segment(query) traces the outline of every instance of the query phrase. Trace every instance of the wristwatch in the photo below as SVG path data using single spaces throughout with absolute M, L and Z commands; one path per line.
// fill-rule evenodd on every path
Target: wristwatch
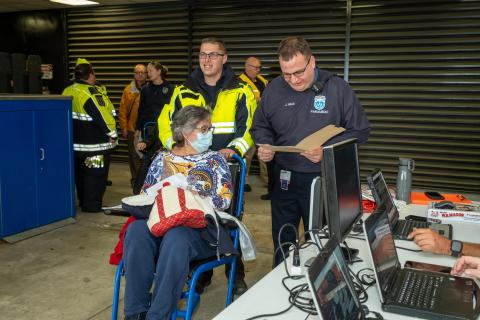
M 462 253 L 463 247 L 463 242 L 456 240 L 452 240 L 451 243 L 450 247 L 451 253 L 452 256 L 457 257 Z

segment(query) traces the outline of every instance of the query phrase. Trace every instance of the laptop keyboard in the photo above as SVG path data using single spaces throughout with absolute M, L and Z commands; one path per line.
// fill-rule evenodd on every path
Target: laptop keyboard
M 404 305 L 420 308 L 429 309 L 433 309 L 436 301 L 440 286 L 446 277 L 423 273 L 418 273 L 406 270 L 404 280 L 397 298 L 397 302 Z
M 397 223 L 398 226 L 395 228 L 397 232 L 396 232 L 398 237 L 403 238 L 407 238 L 408 234 L 413 231 L 413 228 L 428 228 L 429 224 L 428 222 L 409 220 L 399 220 Z

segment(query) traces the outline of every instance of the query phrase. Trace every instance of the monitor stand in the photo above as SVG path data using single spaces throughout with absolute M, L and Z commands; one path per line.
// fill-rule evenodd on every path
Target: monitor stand
M 344 258 L 346 262 L 351 264 L 352 263 L 354 262 L 356 257 L 358 256 L 359 250 L 354 248 L 349 248 L 344 246 L 340 246 Z

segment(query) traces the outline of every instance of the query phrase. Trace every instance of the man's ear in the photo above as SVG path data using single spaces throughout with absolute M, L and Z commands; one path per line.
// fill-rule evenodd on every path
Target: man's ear
M 315 68 L 316 64 L 316 61 L 314 56 L 312 54 L 311 59 L 312 59 L 311 64 L 312 68 Z
M 222 57 L 223 59 L 223 64 L 225 64 L 226 63 L 228 59 L 228 55 L 226 54 Z

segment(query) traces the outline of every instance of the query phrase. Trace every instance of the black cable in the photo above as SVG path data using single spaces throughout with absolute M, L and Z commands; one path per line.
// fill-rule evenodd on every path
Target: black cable
M 415 252 L 422 252 L 422 250 L 420 249 L 412 249 L 398 246 L 394 246 L 398 249 L 399 249 Z

